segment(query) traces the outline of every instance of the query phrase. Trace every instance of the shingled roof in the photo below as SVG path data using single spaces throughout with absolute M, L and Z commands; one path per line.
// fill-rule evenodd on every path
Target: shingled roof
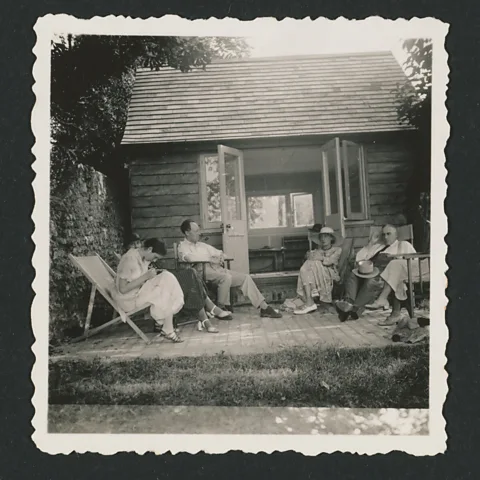
M 391 52 L 370 52 L 358 54 L 262 58 L 221 61 L 208 65 L 205 71 L 197 70 L 185 73 L 169 68 L 158 71 L 138 70 L 122 144 L 161 143 L 275 137 L 362 132 L 374 132 L 403 130 L 407 127 L 398 123 L 395 105 L 395 88 L 407 79 Z

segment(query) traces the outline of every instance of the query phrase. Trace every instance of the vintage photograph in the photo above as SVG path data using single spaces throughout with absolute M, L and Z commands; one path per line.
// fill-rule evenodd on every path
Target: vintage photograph
M 445 103 L 448 70 L 444 42 L 447 26 L 433 19 L 394 22 L 376 18 L 360 22 L 317 20 L 242 22 L 232 19 L 192 22 L 175 17 L 147 21 L 112 17 L 83 21 L 60 15 L 38 19 L 35 74 L 36 104 L 32 118 L 35 161 L 36 284 L 32 320 L 36 341 L 34 438 L 39 448 L 56 453 L 73 451 L 221 451 L 236 447 L 248 451 L 294 450 L 314 454 L 331 449 L 376 453 L 394 449 L 429 455 L 445 450 L 445 426 L 441 411 L 446 392 L 445 353 L 445 193 L 444 149 L 448 136 Z

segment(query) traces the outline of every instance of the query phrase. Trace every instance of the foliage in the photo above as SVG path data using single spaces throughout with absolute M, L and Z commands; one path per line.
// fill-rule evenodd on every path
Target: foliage
M 400 121 L 414 127 L 417 131 L 416 144 L 418 155 L 415 171 L 410 185 L 409 200 L 409 218 L 413 223 L 416 231 L 417 247 L 423 251 L 429 249 L 430 195 L 431 169 L 431 113 L 432 63 L 432 40 L 419 38 L 404 41 L 403 46 L 407 54 L 407 58 L 404 64 L 404 68 L 408 78 L 407 82 L 398 89 L 397 94 L 398 105 L 397 110 L 398 117 Z
M 80 334 L 85 318 L 91 286 L 84 276 L 77 270 L 68 257 L 70 253 L 81 256 L 97 253 L 113 267 L 116 265 L 115 251 L 121 253 L 123 245 L 122 221 L 119 213 L 118 200 L 113 197 L 109 183 L 103 175 L 86 166 L 78 165 L 75 174 L 67 192 L 61 197 L 52 196 L 50 212 L 50 280 L 49 291 L 50 341 L 54 343 L 66 336 L 76 336 Z M 111 313 L 111 309 L 97 296 L 91 324 L 103 323 Z
M 223 37 L 152 37 L 126 36 L 70 35 L 58 38 L 52 43 L 51 65 L 52 187 L 54 191 L 64 184 L 68 185 L 68 179 L 75 174 L 75 165 L 80 163 L 92 166 L 97 170 L 109 175 L 114 175 L 122 165 L 115 151 L 121 139 L 127 116 L 127 109 L 137 68 L 159 69 L 163 67 L 171 67 L 186 72 L 194 68 L 205 68 L 213 59 L 240 56 L 248 53 L 248 47 L 244 39 Z
M 430 157 L 431 149 L 430 145 L 431 137 L 431 98 L 432 76 L 432 43 L 430 39 L 411 39 L 404 42 L 403 46 L 407 53 L 407 58 L 404 63 L 404 67 L 407 77 L 405 84 L 400 86 L 397 92 L 397 113 L 400 121 L 414 127 L 418 132 L 419 162 L 420 191 L 429 191 L 430 181 Z
M 257 221 L 260 225 L 264 220 L 264 213 L 263 202 L 260 197 L 248 197 L 247 209 L 248 219 L 248 225 L 251 227 L 257 224 Z M 281 213 L 279 210 L 279 217 Z
M 221 222 L 220 188 L 218 165 L 218 156 L 213 155 L 211 156 L 205 157 L 205 166 L 207 199 L 208 209 L 207 215 L 209 222 Z M 262 217 L 262 203 L 260 199 L 250 197 L 248 200 L 248 211 L 249 225 L 252 225 L 256 219 Z M 226 188 L 227 192 L 235 192 L 235 177 L 232 175 L 226 175 Z M 234 201 L 233 197 L 227 196 L 228 199 L 232 202 Z
M 428 39 L 415 39 L 411 40 L 407 40 L 402 44 L 408 55 L 404 64 L 404 68 L 409 81 L 402 85 L 398 93 L 400 102 L 398 109 L 399 119 L 404 122 L 424 132 L 429 132 L 431 127 L 431 98 L 432 76 L 432 42 Z

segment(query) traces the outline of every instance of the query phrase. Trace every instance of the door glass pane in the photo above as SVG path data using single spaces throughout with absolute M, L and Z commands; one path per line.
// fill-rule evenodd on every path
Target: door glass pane
M 331 214 L 335 214 L 339 212 L 338 201 L 337 179 L 336 176 L 336 150 L 333 148 L 326 151 L 325 154 L 327 159 L 328 171 L 328 180 L 330 192 L 330 200 Z
M 313 225 L 314 221 L 313 202 L 313 194 L 306 194 L 298 193 L 296 194 L 291 194 L 291 202 L 293 210 L 294 227 L 301 227 L 311 225 Z
M 248 198 L 248 206 L 249 228 L 253 229 L 258 228 L 264 228 L 287 227 L 287 222 L 286 201 L 284 195 L 280 195 L 276 196 L 253 196 Z
M 221 222 L 220 192 L 218 161 L 218 155 L 204 156 L 204 162 L 206 185 L 206 195 L 208 208 L 207 211 L 207 221 L 210 223 Z
M 345 149 L 348 167 L 348 178 L 350 193 L 350 208 L 352 213 L 363 213 L 362 190 L 360 177 L 361 173 L 360 169 L 361 161 L 360 157 L 361 153 L 360 147 L 356 146 L 357 145 L 346 144 Z
M 241 198 L 240 193 L 240 174 L 238 157 L 227 153 L 225 153 L 225 180 L 226 184 L 227 216 L 228 221 L 242 220 Z

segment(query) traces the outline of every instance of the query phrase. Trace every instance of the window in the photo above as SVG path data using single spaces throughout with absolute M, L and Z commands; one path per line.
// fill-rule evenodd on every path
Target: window
M 270 228 L 287 227 L 286 195 L 271 195 L 269 196 L 252 196 L 248 198 L 248 212 L 249 228 L 253 229 L 258 228 Z
M 253 196 L 249 196 L 248 201 L 248 209 L 249 229 L 284 228 L 291 227 L 295 228 L 308 226 L 314 224 L 313 203 L 313 195 L 310 193 L 289 193 L 273 195 Z
M 352 142 L 346 141 L 342 141 L 342 166 L 343 194 L 345 217 L 350 220 L 362 220 L 368 218 L 368 198 L 366 188 L 366 179 L 364 157 L 363 147 Z
M 324 194 L 325 212 L 326 216 L 334 215 L 340 213 L 340 199 L 343 204 L 343 216 L 348 220 L 363 220 L 369 217 L 366 172 L 363 147 L 349 141 L 341 141 L 337 138 L 324 145 L 323 150 Z
M 200 166 L 201 188 L 200 187 L 203 227 L 204 228 L 219 228 L 221 223 L 220 189 L 218 162 L 218 157 L 215 153 L 214 155 L 202 155 L 200 158 Z
M 306 193 L 295 193 L 290 195 L 293 215 L 293 227 L 302 227 L 310 225 L 313 225 L 314 221 L 313 200 L 313 195 Z

